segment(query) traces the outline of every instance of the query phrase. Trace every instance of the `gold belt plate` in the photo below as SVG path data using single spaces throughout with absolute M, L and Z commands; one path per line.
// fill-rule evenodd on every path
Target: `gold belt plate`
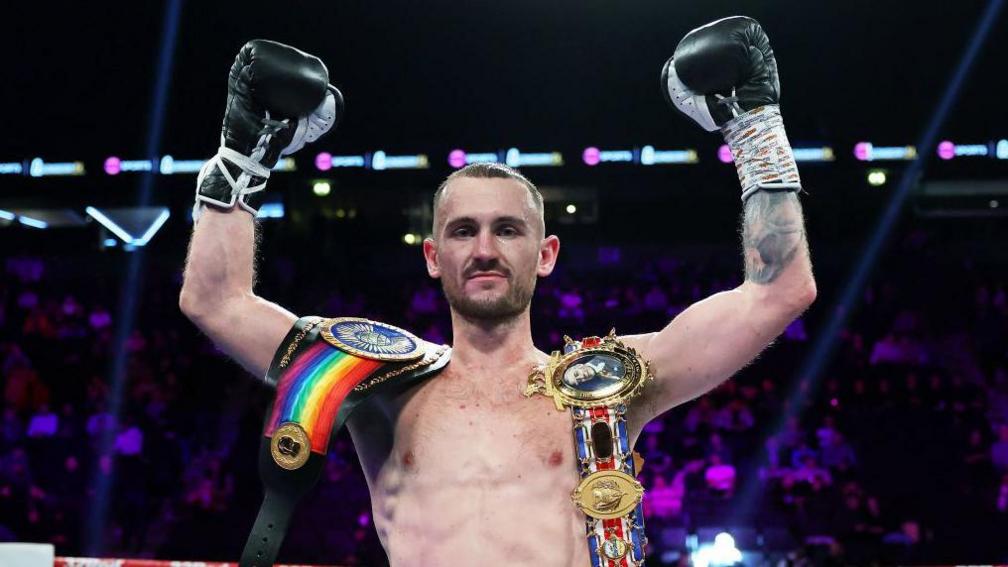
M 654 379 L 650 364 L 633 348 L 620 341 L 613 331 L 597 345 L 578 349 L 566 354 L 554 351 L 546 364 L 532 372 L 525 389 L 525 397 L 541 394 L 553 398 L 558 411 L 568 407 L 590 408 L 625 403 L 640 394 L 647 382 Z
M 596 519 L 613 519 L 622 517 L 627 515 L 641 502 L 644 490 L 640 482 L 628 474 L 614 470 L 603 470 L 591 474 L 584 478 L 574 490 L 571 497 L 575 505 L 585 514 Z
M 296 470 L 302 467 L 307 461 L 311 452 L 310 441 L 305 431 L 299 424 L 292 422 L 287 422 L 278 427 L 271 438 L 270 447 L 272 456 L 277 465 L 287 470 Z

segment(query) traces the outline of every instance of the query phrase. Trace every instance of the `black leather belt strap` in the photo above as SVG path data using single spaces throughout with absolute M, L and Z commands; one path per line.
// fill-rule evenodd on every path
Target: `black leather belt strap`
M 297 503 L 316 483 L 323 468 L 325 457 L 316 453 L 311 453 L 305 465 L 296 470 L 285 470 L 275 463 L 271 454 L 270 439 L 263 436 L 260 446 L 259 457 L 259 469 L 265 491 L 265 496 L 253 527 L 245 546 L 239 563 L 239 567 L 272 567 L 287 530 L 289 521 Z

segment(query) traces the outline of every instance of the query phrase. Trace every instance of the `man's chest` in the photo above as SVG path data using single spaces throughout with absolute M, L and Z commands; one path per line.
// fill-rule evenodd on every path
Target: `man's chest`
M 446 373 L 394 398 L 381 400 L 383 427 L 366 427 L 364 421 L 377 421 L 377 416 L 358 416 L 351 425 L 358 451 L 366 468 L 375 473 L 382 469 L 389 469 L 405 475 L 432 475 L 461 482 L 490 482 L 520 479 L 534 473 L 539 476 L 546 471 L 563 471 L 576 481 L 571 413 L 557 410 L 551 401 L 541 397 L 526 398 L 519 388 L 519 379 L 507 382 L 514 387 L 481 387 L 478 382 Z
M 449 468 L 462 481 L 501 477 L 510 478 L 535 471 L 567 469 L 573 474 L 573 445 L 569 413 L 557 411 L 546 399 L 524 397 L 518 388 L 479 388 L 472 381 L 447 379 L 433 383 L 402 403 L 394 428 L 394 445 L 407 471 L 419 472 L 420 466 L 446 473 Z

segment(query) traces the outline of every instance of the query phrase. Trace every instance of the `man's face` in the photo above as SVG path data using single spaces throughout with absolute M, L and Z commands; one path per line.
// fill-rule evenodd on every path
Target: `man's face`
M 446 297 L 452 309 L 464 317 L 476 320 L 498 321 L 513 318 L 526 310 L 530 303 L 537 277 L 545 276 L 552 272 L 559 244 L 555 236 L 543 237 L 540 217 L 530 194 L 520 182 L 510 179 L 462 178 L 451 181 L 442 194 L 435 216 L 435 235 L 424 242 L 424 252 L 430 276 L 441 279 Z

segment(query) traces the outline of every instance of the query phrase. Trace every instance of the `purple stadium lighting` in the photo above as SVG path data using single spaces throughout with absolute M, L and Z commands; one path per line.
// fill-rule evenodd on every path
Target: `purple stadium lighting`
M 585 164 L 589 166 L 594 166 L 600 163 L 600 150 L 596 147 L 587 147 L 583 152 L 582 158 Z
M 937 154 L 941 159 L 946 160 L 952 160 L 955 156 L 955 144 L 950 141 L 946 140 L 939 143 L 937 147 Z
M 118 175 L 121 171 L 121 160 L 117 157 L 113 156 L 106 159 L 104 163 L 104 171 L 109 175 Z
M 318 170 L 323 171 L 327 171 L 331 169 L 332 165 L 332 157 L 330 153 L 326 152 L 321 152 L 316 156 L 315 161 L 315 165 Z
M 872 150 L 872 144 L 869 142 L 858 142 L 854 147 L 853 153 L 856 159 L 860 161 L 867 161 L 871 160 Z
M 724 144 L 719 147 L 718 152 L 718 159 L 723 163 L 733 163 L 733 157 L 730 149 L 728 145 Z
M 448 161 L 449 165 L 453 168 L 458 169 L 462 167 L 466 164 L 466 152 L 461 149 L 455 149 L 450 152 L 448 156 Z

